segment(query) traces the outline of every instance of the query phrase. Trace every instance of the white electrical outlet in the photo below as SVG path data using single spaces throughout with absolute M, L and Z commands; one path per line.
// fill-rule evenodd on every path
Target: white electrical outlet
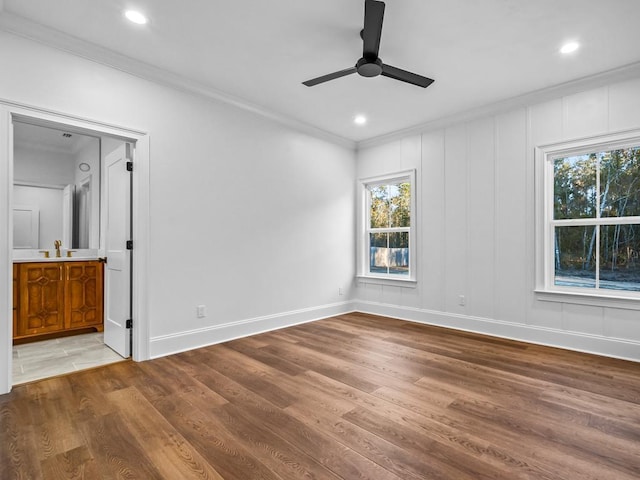
M 461 306 L 465 306 L 466 302 L 465 296 L 463 295 L 459 295 L 459 305 Z
M 342 287 L 339 287 L 338 290 L 338 295 L 343 296 L 341 295 L 345 295 L 344 294 Z
M 199 318 L 203 318 L 207 316 L 207 314 L 206 305 L 198 305 L 197 308 L 197 317 Z

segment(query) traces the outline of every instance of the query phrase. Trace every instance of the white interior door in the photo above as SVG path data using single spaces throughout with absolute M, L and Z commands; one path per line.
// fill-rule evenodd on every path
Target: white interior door
M 62 245 L 68 249 L 73 248 L 72 241 L 73 243 L 73 226 L 75 186 L 74 184 L 69 184 L 63 189 L 62 208 Z
M 127 162 L 129 158 L 130 145 L 124 143 L 106 157 L 104 171 L 106 229 L 105 234 L 105 248 L 107 260 L 105 272 L 105 300 L 104 337 L 105 344 L 124 357 L 129 357 L 131 353 L 131 328 L 127 328 L 127 320 L 131 318 L 131 250 L 127 250 L 127 241 L 131 239 L 131 172 L 127 170 Z
M 36 206 L 18 205 L 14 205 L 13 210 L 14 231 L 13 246 L 14 249 L 39 249 L 39 208 Z

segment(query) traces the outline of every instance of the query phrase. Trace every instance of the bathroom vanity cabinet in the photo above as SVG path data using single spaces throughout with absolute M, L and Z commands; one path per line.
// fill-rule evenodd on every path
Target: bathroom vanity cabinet
M 103 262 L 92 261 L 58 261 L 14 263 L 14 321 L 13 338 L 20 339 L 40 335 L 88 328 L 92 327 L 99 331 L 103 331 Z

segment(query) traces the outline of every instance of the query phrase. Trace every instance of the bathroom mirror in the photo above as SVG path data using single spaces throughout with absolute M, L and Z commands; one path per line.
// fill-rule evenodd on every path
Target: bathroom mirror
M 14 249 L 53 249 L 55 240 L 62 240 L 62 249 L 99 249 L 100 207 L 100 138 L 26 123 L 14 122 L 14 188 L 13 193 L 14 213 Z

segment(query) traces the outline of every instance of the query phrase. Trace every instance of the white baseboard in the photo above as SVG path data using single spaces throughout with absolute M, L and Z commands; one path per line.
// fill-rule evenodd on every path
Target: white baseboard
M 157 358 L 172 354 L 229 341 L 235 339 L 309 322 L 347 313 L 353 312 L 353 302 L 343 302 L 264 316 L 193 330 L 150 338 L 150 358 Z
M 391 317 L 414 322 L 449 328 L 541 345 L 553 347 L 633 361 L 640 362 L 640 343 L 623 339 L 613 338 L 516 323 L 506 322 L 492 319 L 455 314 L 374 302 L 355 300 L 352 307 L 355 311 Z
M 153 337 L 150 342 L 150 358 L 156 358 L 253 335 L 352 312 L 362 312 L 464 331 L 587 353 L 640 362 L 640 343 L 623 339 L 613 338 L 497 320 L 368 301 L 355 300 L 259 317 L 168 335 Z

